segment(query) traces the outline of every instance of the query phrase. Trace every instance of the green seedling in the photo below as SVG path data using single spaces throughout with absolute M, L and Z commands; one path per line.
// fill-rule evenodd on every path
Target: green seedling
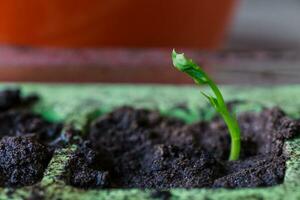
M 183 53 L 178 55 L 174 49 L 172 53 L 172 58 L 173 64 L 178 70 L 184 72 L 190 76 L 194 80 L 197 85 L 206 85 L 210 87 L 214 95 L 210 95 L 203 92 L 201 92 L 208 100 L 210 103 L 223 118 L 229 130 L 230 135 L 231 139 L 231 146 L 229 160 L 236 160 L 239 158 L 241 142 L 240 139 L 240 129 L 235 115 L 230 114 L 226 105 L 223 97 L 218 87 L 197 64 L 190 59 L 186 58 Z

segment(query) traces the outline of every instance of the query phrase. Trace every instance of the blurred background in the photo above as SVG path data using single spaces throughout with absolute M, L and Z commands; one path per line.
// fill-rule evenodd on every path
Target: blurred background
M 224 44 L 224 48 L 229 49 L 242 49 L 255 50 L 259 49 L 280 50 L 300 49 L 300 0 L 287 0 L 283 1 L 279 0 L 242 0 L 237 2 L 236 8 L 230 25 L 228 31 L 228 36 Z
M 154 83 L 192 83 L 188 78 L 174 70 L 171 66 L 170 53 L 172 48 L 176 48 L 201 63 L 217 82 L 227 84 L 271 84 L 298 83 L 300 60 L 299 52 L 300 44 L 300 0 L 294 0 L 184 0 L 147 1 L 133 0 L 91 0 L 87 2 L 80 0 L 55 0 L 47 1 L 29 0 L 22 2 L 15 0 L 0 0 L 0 81 L 55 82 L 91 82 Z

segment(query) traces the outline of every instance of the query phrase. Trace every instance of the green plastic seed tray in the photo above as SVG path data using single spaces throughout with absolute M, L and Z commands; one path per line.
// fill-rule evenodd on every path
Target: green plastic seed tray
M 208 106 L 205 100 L 199 93 L 199 88 L 189 86 L 131 85 L 110 85 L 100 84 L 78 85 L 55 85 L 33 84 L 2 84 L 0 88 L 6 88 L 12 86 L 16 86 L 20 87 L 24 95 L 35 93 L 39 95 L 41 99 L 32 109 L 49 120 L 62 122 L 65 124 L 71 124 L 78 129 L 82 130 L 84 135 L 88 123 L 96 117 L 124 105 L 129 105 L 134 107 L 156 109 L 165 115 L 181 118 L 188 123 L 198 120 L 210 120 L 215 114 L 214 109 Z M 94 200 L 98 199 L 117 200 L 125 199 L 129 200 L 140 199 L 153 199 L 153 190 L 131 189 L 80 189 L 64 184 L 68 178 L 66 166 L 70 158 L 70 154 L 76 150 L 77 146 L 72 146 L 67 148 L 56 150 L 47 168 L 41 181 L 35 185 L 14 189 L 0 188 L 0 199 L 29 199 Z M 170 199 L 184 199 L 188 200 L 195 199 L 202 200 L 224 199 L 237 200 L 244 199 L 259 200 L 268 199 L 273 200 L 286 199 L 290 200 L 295 199 L 300 199 L 300 139 L 296 138 L 285 143 L 284 150 L 290 154 L 290 158 L 287 162 L 287 166 L 284 183 L 273 187 L 257 188 L 231 189 L 184 189 L 176 188 L 170 190 Z M 267 87 L 221 87 L 226 101 L 239 100 L 243 103 L 236 107 L 237 112 L 251 111 L 255 112 L 259 111 L 264 107 L 280 106 L 291 118 L 298 118 L 300 114 L 300 85 L 287 85 L 289 86 Z M 188 108 L 183 110 L 177 105 L 186 104 Z

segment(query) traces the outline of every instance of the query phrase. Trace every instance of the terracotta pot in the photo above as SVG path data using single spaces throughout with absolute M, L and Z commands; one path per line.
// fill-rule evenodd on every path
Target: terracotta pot
M 53 0 L 49 1 L 29 0 L 25 1 L 11 0 L 0 0 L 0 43 L 28 45 L 47 46 L 80 47 L 148 47 L 164 47 L 168 46 L 173 47 L 187 47 L 206 48 L 210 49 L 218 47 L 224 36 L 224 31 L 231 13 L 234 2 L 234 0 L 213 1 L 209 0 L 154 0 L 150 1 L 136 0 L 127 1 L 123 0 L 92 0 L 88 1 L 72 0 Z

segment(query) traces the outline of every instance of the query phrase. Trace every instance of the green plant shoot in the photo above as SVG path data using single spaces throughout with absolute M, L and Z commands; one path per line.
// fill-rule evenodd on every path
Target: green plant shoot
M 196 84 L 201 85 L 208 85 L 211 89 L 214 95 L 214 96 L 201 92 L 209 101 L 210 103 L 223 118 L 229 130 L 230 135 L 231 139 L 231 146 L 229 160 L 236 160 L 239 158 L 241 142 L 240 139 L 240 129 L 235 115 L 230 114 L 226 105 L 223 97 L 218 87 L 197 64 L 190 59 L 186 58 L 183 53 L 178 55 L 174 49 L 172 53 L 172 58 L 173 64 L 178 70 L 184 72 L 190 76 L 194 80 Z

